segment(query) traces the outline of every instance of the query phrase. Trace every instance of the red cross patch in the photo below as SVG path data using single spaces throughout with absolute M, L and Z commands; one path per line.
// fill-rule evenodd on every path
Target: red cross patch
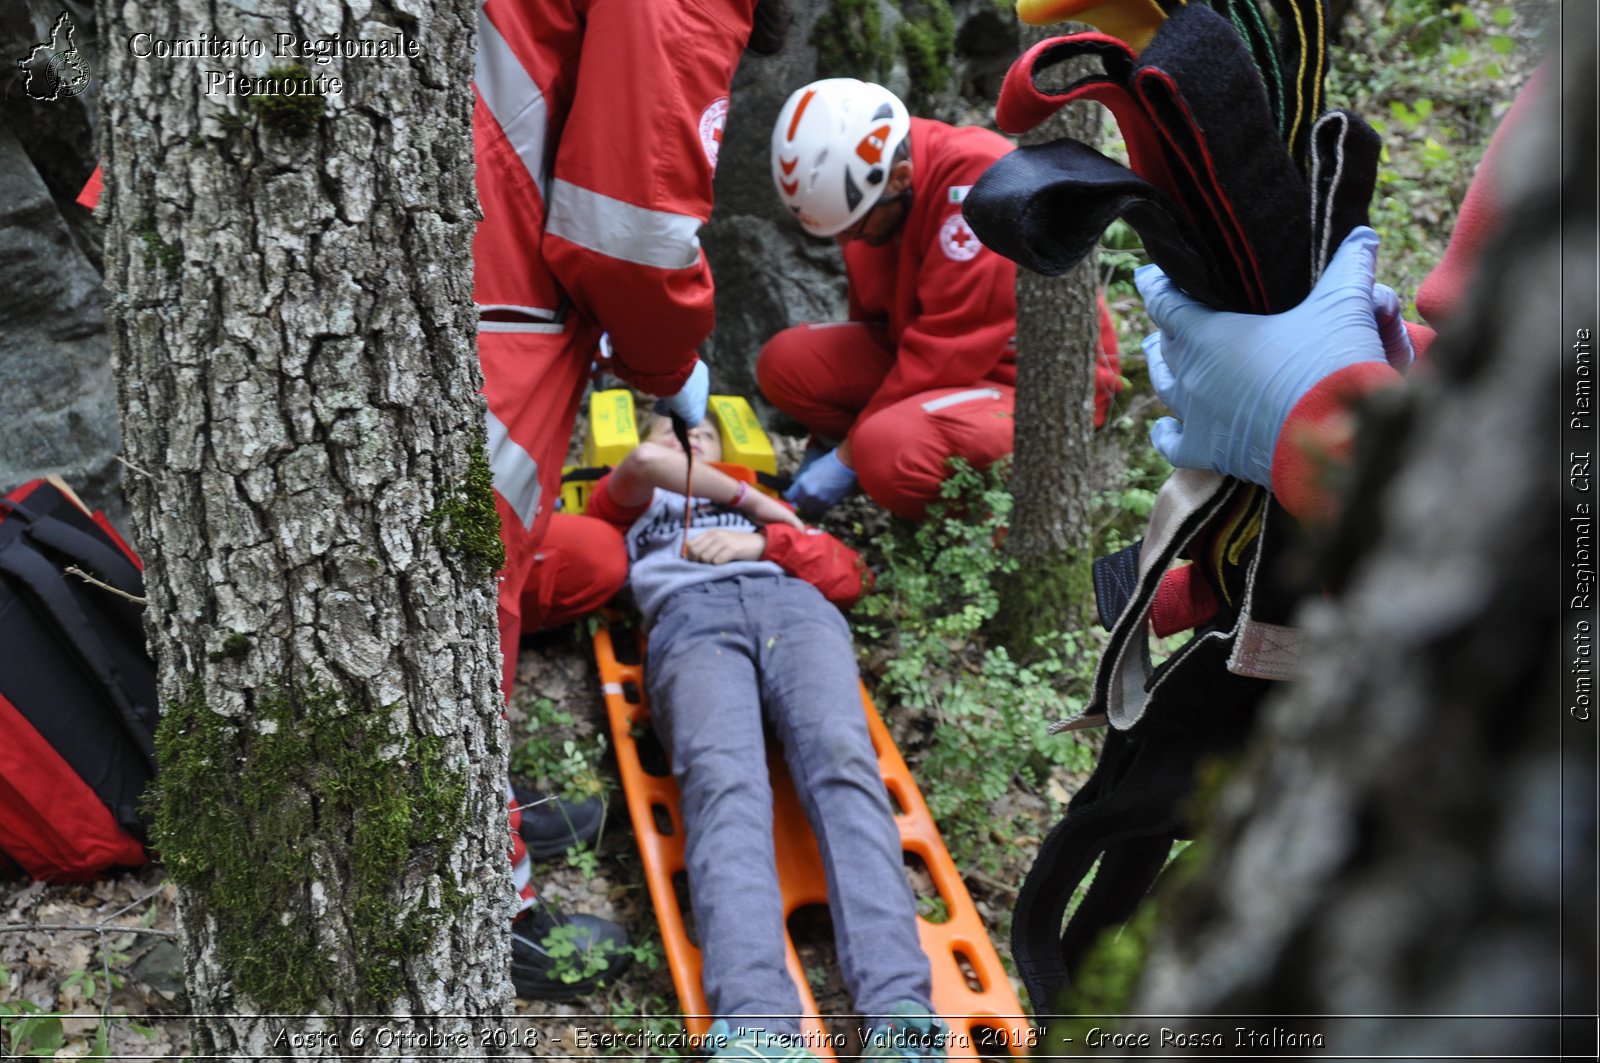
M 729 107 L 729 98 L 725 96 L 717 99 L 707 106 L 699 119 L 699 134 L 712 171 L 716 170 L 718 159 Z
M 939 235 L 940 246 L 947 257 L 955 261 L 967 261 L 976 257 L 982 246 L 980 242 L 965 221 L 961 214 L 955 213 L 947 217 L 941 227 Z

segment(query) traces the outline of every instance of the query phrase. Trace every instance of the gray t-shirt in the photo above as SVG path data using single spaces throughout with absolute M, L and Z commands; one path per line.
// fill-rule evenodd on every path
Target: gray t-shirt
M 685 495 L 656 487 L 650 506 L 625 532 L 630 564 L 629 584 L 648 628 L 673 593 L 691 585 L 748 575 L 782 575 L 782 568 L 771 561 L 737 561 L 717 566 L 682 558 Z M 759 528 L 739 512 L 695 496 L 690 521 L 690 539 L 716 528 L 750 532 Z

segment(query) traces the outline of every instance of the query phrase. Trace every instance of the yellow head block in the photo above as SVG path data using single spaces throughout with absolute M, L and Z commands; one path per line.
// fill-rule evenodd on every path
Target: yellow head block
M 589 420 L 584 442 L 583 461 L 586 466 L 613 466 L 621 462 L 640 442 L 633 397 L 629 389 L 619 388 L 591 393 L 589 404 Z
M 777 470 L 775 453 L 770 439 L 762 427 L 750 403 L 741 396 L 711 395 L 708 405 L 709 413 L 717 422 L 723 446 L 723 462 L 742 465 L 760 472 L 775 474 Z

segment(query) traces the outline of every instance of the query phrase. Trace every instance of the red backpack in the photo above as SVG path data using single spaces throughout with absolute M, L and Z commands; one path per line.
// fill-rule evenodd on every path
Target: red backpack
M 91 514 L 60 482 L 35 480 L 0 498 L 0 854 L 35 878 L 53 881 L 86 881 L 112 868 L 144 864 L 147 823 L 139 805 L 155 770 L 156 681 L 142 626 L 143 606 L 107 588 L 142 599 L 143 585 L 138 559 L 100 513 Z M 104 586 L 65 570 L 75 567 Z

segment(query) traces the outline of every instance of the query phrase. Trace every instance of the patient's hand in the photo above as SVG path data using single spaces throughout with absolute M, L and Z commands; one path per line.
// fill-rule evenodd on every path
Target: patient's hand
M 713 528 L 691 539 L 688 544 L 688 558 L 703 563 L 720 565 L 736 561 L 753 561 L 762 559 L 766 545 L 766 538 L 758 533 Z
M 739 508 L 742 513 L 754 522 L 761 524 L 784 524 L 800 529 L 805 527 L 803 520 L 789 507 L 757 490 L 750 490 Z

